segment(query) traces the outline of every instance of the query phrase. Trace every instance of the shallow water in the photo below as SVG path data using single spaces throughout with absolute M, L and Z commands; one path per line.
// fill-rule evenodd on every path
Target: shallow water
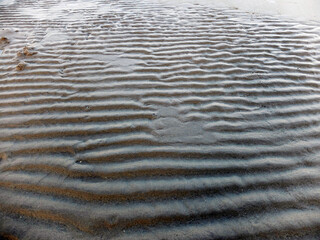
M 262 13 L 253 14 L 243 9 L 191 2 L 179 5 L 173 2 L 145 0 L 141 1 L 31 1 L 3 1 L 0 6 L 0 93 L 0 235 L 7 236 L 12 235 L 22 239 L 317 239 L 320 234 L 320 186 L 319 182 L 320 118 L 320 25 L 315 21 L 300 20 Z

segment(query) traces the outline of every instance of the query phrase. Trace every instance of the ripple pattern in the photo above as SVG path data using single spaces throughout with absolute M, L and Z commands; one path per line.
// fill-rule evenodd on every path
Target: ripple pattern
M 0 7 L 0 238 L 13 239 L 202 239 L 318 239 L 320 232 L 320 28 L 317 22 L 299 22 L 274 16 L 255 15 L 234 9 L 215 8 L 196 4 L 176 6 L 151 0 L 84 1 L 80 0 L 24 0 Z

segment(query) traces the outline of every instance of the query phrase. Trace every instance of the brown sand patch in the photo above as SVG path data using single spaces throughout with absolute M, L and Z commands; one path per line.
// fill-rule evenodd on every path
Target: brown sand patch
M 23 54 L 26 56 L 32 56 L 38 53 L 36 52 L 31 52 L 29 48 L 26 46 L 23 48 Z
M 23 51 L 19 51 L 17 54 L 17 57 L 25 57 L 23 56 L 29 57 L 34 55 L 38 53 L 35 51 L 31 51 L 34 49 L 27 46 L 26 46 L 21 50 Z
M 88 226 L 85 225 L 76 220 L 73 216 L 63 214 L 55 212 L 43 210 L 31 209 L 26 208 L 22 207 L 18 207 L 9 205 L 5 205 L 1 204 L 0 206 L 0 210 L 3 211 L 8 212 L 12 214 L 16 214 L 22 216 L 49 221 L 64 225 L 69 226 L 75 227 L 81 231 L 90 233 L 91 231 Z M 11 240 L 17 239 L 15 238 L 7 238 Z M 10 236 L 12 235 L 7 235 Z
M 5 160 L 6 161 L 8 157 L 6 153 L 0 153 L 0 161 Z
M 0 239 L 7 240 L 18 240 L 18 238 L 13 235 L 6 233 L 0 233 Z
M 0 43 L 5 44 L 9 44 L 9 42 L 8 38 L 4 37 L 1 37 L 0 39 Z
M 0 49 L 2 49 L 7 45 L 10 43 L 9 39 L 5 37 L 1 37 L 0 40 Z
M 16 70 L 19 71 L 21 71 L 25 69 L 26 65 L 26 63 L 22 62 L 21 62 L 16 66 Z

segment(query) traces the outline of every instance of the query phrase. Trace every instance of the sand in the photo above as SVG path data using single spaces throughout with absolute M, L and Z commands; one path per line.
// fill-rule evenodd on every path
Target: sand
M 318 239 L 320 224 L 319 152 L 320 120 L 320 34 L 319 3 L 315 1 L 243 1 L 231 0 L 225 1 L 185 0 L 181 1 L 151 0 L 134 1 L 66 0 L 54 1 L 0 0 L 0 239 L 194 239 Z

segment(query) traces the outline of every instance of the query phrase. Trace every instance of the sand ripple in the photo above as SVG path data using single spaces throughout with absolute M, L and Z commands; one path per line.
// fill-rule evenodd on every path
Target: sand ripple
M 0 190 L 0 233 L 4 238 L 39 239 L 306 239 L 318 239 L 320 226 L 320 178 L 319 174 L 320 130 L 320 44 L 319 25 L 314 22 L 297 22 L 270 16 L 254 15 L 235 9 L 217 8 L 193 4 L 177 6 L 149 0 L 141 1 L 25 1 L 0 6 Z

